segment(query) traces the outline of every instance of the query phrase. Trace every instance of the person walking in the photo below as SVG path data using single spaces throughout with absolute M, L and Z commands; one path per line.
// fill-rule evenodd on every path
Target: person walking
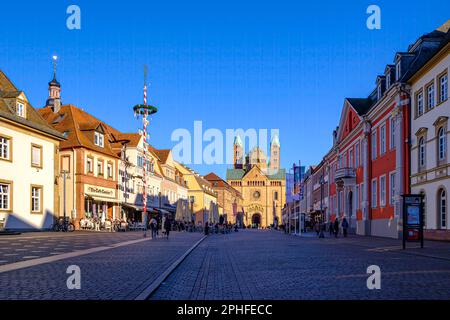
M 329 227 L 329 232 L 330 238 L 334 233 L 334 228 L 333 221 L 330 220 Z
M 166 238 L 167 240 L 169 237 L 169 236 L 171 229 L 171 220 L 168 218 L 166 218 L 164 224 L 164 226 Z
M 338 237 L 339 229 L 339 221 L 337 217 L 336 218 L 334 222 L 334 231 L 336 239 Z
M 150 221 L 150 225 L 151 235 L 152 239 L 155 239 L 157 235 L 156 233 L 157 231 L 157 222 L 155 218 L 153 216 L 152 219 Z
M 343 233 L 344 237 L 347 237 L 347 235 L 349 224 L 346 218 L 344 217 L 342 221 L 342 222 L 341 226 L 342 224 Z
M 207 221 L 205 224 L 204 230 L 204 234 L 207 235 L 209 234 L 209 225 Z

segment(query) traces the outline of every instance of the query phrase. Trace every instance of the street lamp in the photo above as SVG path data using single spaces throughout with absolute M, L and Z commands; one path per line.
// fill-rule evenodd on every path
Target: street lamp
M 61 176 L 63 179 L 63 220 L 64 226 L 68 226 L 66 224 L 66 215 L 67 217 L 66 210 L 66 180 L 71 178 L 67 175 L 70 173 L 66 170 L 62 170 L 61 172 Z

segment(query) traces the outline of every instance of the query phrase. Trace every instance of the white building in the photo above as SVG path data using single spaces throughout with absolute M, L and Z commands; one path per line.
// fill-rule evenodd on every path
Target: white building
M 56 184 L 59 165 L 58 158 L 59 141 L 64 140 L 63 135 L 53 129 L 45 122 L 31 105 L 23 91 L 18 90 L 0 69 L 0 228 L 27 230 L 38 230 L 51 228 L 59 207 Z
M 428 56 L 426 60 L 408 81 L 411 88 L 411 116 L 412 120 L 411 135 L 411 193 L 416 194 L 423 194 L 425 198 L 425 237 L 433 239 L 450 239 L 450 219 L 448 206 L 450 187 L 450 155 L 449 151 L 450 146 L 449 131 L 450 104 L 448 90 L 448 80 L 450 61 L 449 51 L 450 53 L 449 34 L 450 20 L 434 32 L 420 38 L 414 46 L 423 46 L 422 51 L 428 50 Z

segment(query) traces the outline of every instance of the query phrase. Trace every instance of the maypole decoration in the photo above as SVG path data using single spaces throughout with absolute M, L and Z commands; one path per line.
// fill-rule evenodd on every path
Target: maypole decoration
M 148 116 L 153 114 L 157 112 L 157 107 L 153 106 L 147 104 L 147 66 L 144 66 L 144 76 L 143 99 L 143 104 L 138 104 L 133 107 L 134 114 L 137 119 L 141 116 L 143 126 L 141 134 L 143 137 L 143 176 L 143 217 L 142 221 L 145 222 L 147 221 L 147 176 L 148 164 L 150 163 L 149 156 L 149 142 L 148 125 L 149 123 Z

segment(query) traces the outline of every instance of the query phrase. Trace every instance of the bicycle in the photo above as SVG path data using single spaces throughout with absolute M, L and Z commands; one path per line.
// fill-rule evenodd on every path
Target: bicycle
M 71 221 L 70 223 L 69 218 L 63 219 L 65 218 L 59 218 L 57 222 L 53 224 L 52 229 L 52 230 L 56 232 L 60 231 L 67 232 L 72 232 L 75 230 L 75 226 Z

